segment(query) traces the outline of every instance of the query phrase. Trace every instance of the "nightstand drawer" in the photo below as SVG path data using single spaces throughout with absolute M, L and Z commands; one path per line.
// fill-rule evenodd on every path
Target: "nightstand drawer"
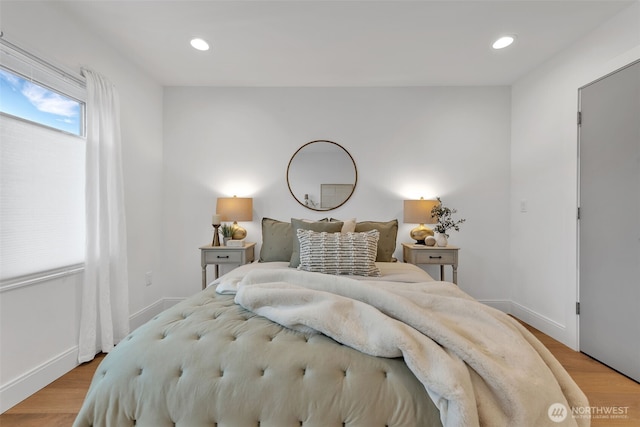
M 447 251 L 429 250 L 427 251 L 419 251 L 413 255 L 415 255 L 415 262 L 418 264 L 453 264 L 456 260 L 456 253 L 452 251 Z
M 438 247 L 402 243 L 403 251 L 403 261 L 407 263 L 416 264 L 421 264 L 440 265 L 440 280 L 444 280 L 444 265 L 451 265 L 453 276 L 453 283 L 457 285 L 458 252 L 459 248 L 454 246 Z
M 202 289 L 205 289 L 207 284 L 207 265 L 213 264 L 215 268 L 215 279 L 218 279 L 219 267 L 220 264 L 225 264 L 240 265 L 253 262 L 255 258 L 255 247 L 256 243 L 246 243 L 241 247 L 232 247 L 207 245 L 199 248 L 201 252 L 202 282 Z
M 210 263 L 223 264 L 227 263 L 234 264 L 242 264 L 242 259 L 243 253 L 237 250 L 217 250 L 215 251 L 208 251 L 204 253 L 204 259 L 205 263 Z

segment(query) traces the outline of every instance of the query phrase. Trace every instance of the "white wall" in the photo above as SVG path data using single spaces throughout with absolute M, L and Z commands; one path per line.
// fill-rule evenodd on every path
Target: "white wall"
M 409 231 L 415 224 L 402 224 L 402 199 L 441 196 L 446 204 L 459 210 L 459 216 L 467 219 L 459 233 L 452 232 L 450 242 L 460 247 L 459 286 L 481 300 L 498 303 L 508 295 L 509 213 L 509 180 L 510 90 L 506 87 L 373 88 L 209 88 L 169 87 L 164 93 L 165 215 L 165 276 L 172 297 L 194 294 L 200 288 L 199 246 L 209 243 L 212 237 L 210 219 L 218 196 L 249 196 L 254 198 L 254 222 L 243 224 L 248 231 L 248 240 L 261 242 L 260 219 L 266 217 L 288 221 L 291 217 L 320 218 L 328 216 L 364 220 L 401 220 L 398 242 L 410 242 Z M 358 167 L 358 182 L 352 199 L 336 210 L 324 213 L 308 210 L 298 204 L 289 193 L 285 177 L 289 159 L 302 144 L 317 139 L 326 139 L 339 143 L 351 153 Z M 399 248 L 395 256 L 402 259 Z
M 511 253 L 510 257 L 513 311 L 518 317 L 573 348 L 578 349 L 577 317 L 575 313 L 575 303 L 578 299 L 577 256 L 577 134 L 576 118 L 578 102 L 578 88 L 640 57 L 640 1 L 636 3 L 550 61 L 519 80 L 512 87 L 511 184 Z M 520 213 L 520 206 L 523 199 L 528 203 L 528 213 Z
M 114 49 L 92 35 L 92 31 L 65 14 L 64 10 L 49 2 L 20 2 L 2 1 L 1 27 L 7 39 L 59 65 L 79 72 L 81 66 L 87 66 L 103 74 L 117 86 L 121 100 L 125 198 L 129 237 L 128 241 L 130 293 L 130 311 L 135 322 L 145 320 L 147 313 L 144 309 L 160 300 L 165 294 L 160 282 L 145 288 L 145 273 L 149 271 L 158 272 L 161 263 L 162 165 L 162 88 L 123 57 Z M 0 412 L 5 410 L 75 365 L 77 357 L 77 340 L 82 276 L 75 275 L 50 282 L 44 282 L 0 293 Z

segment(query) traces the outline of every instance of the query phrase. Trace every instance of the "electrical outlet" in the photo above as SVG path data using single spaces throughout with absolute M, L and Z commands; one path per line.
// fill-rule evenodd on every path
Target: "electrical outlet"
M 528 211 L 528 203 L 526 199 L 522 199 L 520 202 L 520 212 L 523 213 L 527 213 Z
M 145 273 L 145 285 L 147 286 L 151 286 L 152 284 L 152 273 L 153 272 L 149 271 Z

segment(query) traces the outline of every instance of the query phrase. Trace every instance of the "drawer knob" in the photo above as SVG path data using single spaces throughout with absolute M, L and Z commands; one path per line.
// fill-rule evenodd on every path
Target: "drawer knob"
M 222 256 L 218 255 L 217 258 L 220 259 L 228 259 L 229 257 L 229 255 L 225 256 Z
M 430 259 L 440 259 L 443 257 L 441 256 L 429 256 Z

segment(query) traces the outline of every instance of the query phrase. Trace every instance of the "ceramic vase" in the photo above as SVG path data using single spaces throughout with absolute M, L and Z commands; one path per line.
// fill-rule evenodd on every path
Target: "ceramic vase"
M 436 241 L 436 245 L 439 247 L 446 247 L 448 243 L 447 237 L 446 234 L 442 233 L 436 233 L 435 236 Z

